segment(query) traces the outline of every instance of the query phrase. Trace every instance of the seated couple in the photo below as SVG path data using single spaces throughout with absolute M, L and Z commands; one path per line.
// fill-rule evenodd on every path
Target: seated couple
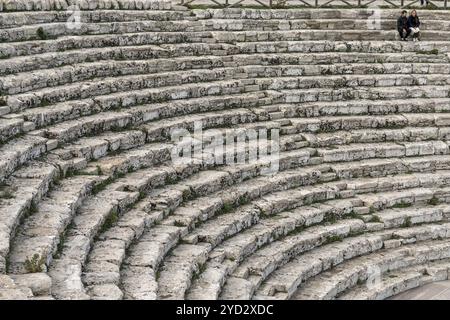
M 410 15 L 411 16 L 407 17 L 407 11 L 403 10 L 401 15 L 397 21 L 397 29 L 399 33 L 401 40 L 406 41 L 408 36 L 411 34 L 413 41 L 420 41 L 420 31 L 419 27 L 420 25 L 420 21 L 418 16 L 416 10 L 412 10 Z

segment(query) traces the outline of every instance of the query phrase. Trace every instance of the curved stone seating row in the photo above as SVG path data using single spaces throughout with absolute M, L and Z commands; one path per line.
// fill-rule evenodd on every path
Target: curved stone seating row
M 168 21 L 191 20 L 196 18 L 191 16 L 189 12 L 179 7 L 180 10 L 139 10 L 97 9 L 93 11 L 84 10 L 80 12 L 79 21 L 82 23 L 94 23 L 117 22 L 152 21 Z M 3 11 L 0 20 L 0 26 L 4 29 L 43 24 L 56 23 L 66 24 L 73 16 L 75 7 L 70 10 L 66 10 L 54 11 L 50 10 L 46 11 Z M 72 22 L 76 22 L 74 18 Z
M 430 59 L 433 64 L 402 65 L 399 60 L 394 64 L 385 63 L 383 55 L 374 56 L 366 55 L 373 60 L 377 59 L 375 64 L 371 65 L 356 63 L 351 65 L 327 64 L 321 65 L 319 60 L 315 66 L 309 64 L 305 65 L 301 57 L 281 54 L 276 56 L 270 55 L 261 55 L 260 63 L 255 65 L 255 58 L 247 55 L 232 56 L 226 61 L 212 56 L 169 59 L 161 59 L 145 61 L 110 61 L 77 65 L 58 69 L 46 69 L 38 72 L 10 75 L 2 79 L 2 93 L 13 95 L 39 89 L 89 80 L 95 82 L 99 78 L 116 76 L 118 81 L 126 76 L 142 74 L 142 81 L 149 80 L 153 78 L 159 82 L 159 86 L 170 86 L 170 71 L 187 71 L 182 75 L 189 76 L 205 77 L 208 73 L 197 69 L 209 69 L 213 67 L 218 74 L 215 80 L 220 80 L 221 72 L 230 78 L 247 76 L 248 78 L 263 77 L 287 77 L 296 75 L 309 76 L 337 75 L 346 74 L 356 75 L 381 74 L 394 74 L 398 72 L 406 74 L 448 74 L 448 63 L 436 63 L 440 56 L 423 55 L 422 60 Z M 411 59 L 411 57 L 403 56 L 397 56 L 403 60 Z M 258 65 L 271 63 L 271 65 L 263 66 Z M 237 65 L 224 68 L 224 65 Z M 146 74 L 159 74 L 151 76 Z M 327 59 L 334 56 L 329 55 Z M 105 80 L 114 80 L 106 78 Z
M 233 258 L 233 262 L 236 258 L 236 260 L 242 259 L 238 257 L 240 256 L 230 256 L 232 253 L 226 250 L 230 250 L 227 248 L 233 248 L 233 245 L 229 244 L 226 245 L 220 246 L 225 252 L 229 252 L 228 254 L 228 258 Z M 397 197 L 395 201 L 399 201 L 401 205 L 402 201 L 406 201 L 403 194 L 401 192 L 395 197 Z M 238 244 L 238 247 L 249 248 L 251 248 L 250 242 L 248 245 L 243 244 L 245 243 L 239 242 L 237 239 L 236 244 Z M 207 225 L 210 225 L 211 227 L 209 228 L 214 228 L 214 227 L 218 230 L 220 230 L 220 227 L 217 227 L 217 224 L 221 225 L 220 224 L 220 223 L 213 224 L 215 223 L 212 220 L 211 223 Z M 255 267 L 260 264 L 261 264 L 263 259 L 259 260 L 256 261 L 259 261 L 255 263 L 252 268 L 259 268 L 261 266 Z M 369 212 L 369 207 L 374 207 L 370 204 L 367 205 L 364 203 L 366 205 L 367 209 L 367 213 Z M 253 237 L 248 237 L 246 241 L 255 241 L 255 239 L 252 240 Z M 280 248 L 279 244 L 278 246 L 273 244 L 273 248 Z M 395 203 L 392 203 L 388 206 L 395 206 Z M 351 210 L 347 210 L 347 214 L 352 212 Z M 369 192 L 373 192 L 375 190 L 369 190 Z M 246 239 L 245 235 L 244 237 L 243 235 L 242 239 Z M 281 196 L 279 201 L 284 201 L 282 200 L 281 200 Z M 359 205 L 361 206 L 364 204 L 362 203 Z M 283 207 L 281 207 L 285 209 L 287 208 Z M 430 218 L 432 219 L 431 221 L 435 218 Z M 374 210 L 375 209 L 370 209 L 370 210 Z M 276 210 L 280 210 L 279 208 Z M 376 219 L 377 221 L 380 219 Z M 363 211 L 360 212 L 364 212 L 364 209 Z M 408 191 L 407 194 L 409 194 Z M 376 195 L 375 193 L 374 197 Z M 245 233 L 246 232 L 242 233 L 245 234 Z M 236 237 L 239 238 L 239 236 Z M 246 270 L 248 268 L 247 266 Z M 350 209 L 352 208 L 351 206 Z M 364 199 L 363 197 L 362 199 Z M 419 199 L 418 197 L 417 199 Z M 286 199 L 285 201 L 287 201 Z M 273 203 L 272 201 L 271 203 Z M 438 217 L 437 219 L 439 219 Z M 229 242 L 228 240 L 227 242 Z M 289 243 L 288 241 L 287 243 Z M 255 269 L 251 269 L 253 270 Z M 272 213 L 273 215 L 273 212 Z M 322 214 L 323 216 L 323 213 Z M 223 253 L 222 254 L 223 256 Z M 204 290 L 204 287 L 203 288 Z
M 204 90 L 211 90 L 215 86 L 223 86 L 233 81 L 243 91 L 296 89 L 327 88 L 331 87 L 337 89 L 356 86 L 365 87 L 410 86 L 420 85 L 425 86 L 436 85 L 443 86 L 447 85 L 448 77 L 442 68 L 442 73 L 434 74 L 430 73 L 404 76 L 400 79 L 388 74 L 332 76 L 314 76 L 302 78 L 293 77 L 287 73 L 279 77 L 269 76 L 263 79 L 256 77 L 246 77 L 247 70 L 243 69 L 225 68 L 227 69 L 197 70 L 192 74 L 182 74 L 177 78 L 175 73 L 167 73 L 163 75 L 147 75 L 104 78 L 100 84 L 93 81 L 86 81 L 62 86 L 50 87 L 12 95 L 8 96 L 6 101 L 12 112 L 22 111 L 30 108 L 41 107 L 71 100 L 93 98 L 97 96 L 104 96 L 128 91 L 129 96 L 136 90 L 145 90 L 158 89 L 160 93 L 160 99 L 167 100 L 167 94 L 173 91 L 172 86 L 178 86 L 181 92 L 185 91 L 184 96 L 182 92 L 179 98 L 173 94 L 172 99 L 176 100 L 184 98 L 195 97 L 191 92 L 209 84 Z M 266 74 L 267 69 L 262 69 L 260 74 Z M 80 92 L 81 88 L 85 88 L 85 91 Z M 295 66 L 291 72 L 295 72 Z
M 264 21 L 256 20 L 219 20 L 193 21 L 194 19 L 167 20 L 167 16 L 163 15 L 161 21 L 145 21 L 141 20 L 135 21 L 93 22 L 83 22 L 76 28 L 66 22 L 58 22 L 34 24 L 4 29 L 0 34 L 0 39 L 4 42 L 12 42 L 54 39 L 65 36 L 78 35 L 127 34 L 138 32 L 188 32 L 211 31 L 218 32 L 222 31 L 239 32 L 250 30 L 254 32 L 259 32 L 258 36 L 264 39 L 268 39 L 266 31 L 270 30 L 274 32 L 282 31 L 286 32 L 303 30 L 316 33 L 320 30 L 333 30 L 346 31 L 346 36 L 355 36 L 359 33 L 349 31 L 367 29 L 367 19 L 359 20 L 346 20 L 342 19 L 332 20 L 268 20 Z M 445 32 L 450 30 L 450 26 L 446 20 L 427 20 L 421 26 L 427 36 L 434 34 L 433 30 L 439 29 Z M 389 35 L 389 31 L 396 28 L 396 19 L 388 20 L 383 18 L 377 31 Z M 387 40 L 395 40 L 393 39 L 388 37 Z
M 368 239 L 359 236 L 342 240 L 341 242 L 330 244 L 294 259 L 279 270 L 273 273 L 256 294 L 259 298 L 270 297 L 281 299 L 289 298 L 302 300 L 307 299 L 332 299 L 348 288 L 364 281 L 364 271 L 369 272 L 365 274 L 368 285 L 374 285 L 378 279 L 373 279 L 390 269 L 394 270 L 413 263 L 422 262 L 424 257 L 431 254 L 425 250 L 441 252 L 447 241 L 438 240 L 447 238 L 448 223 L 443 225 L 426 225 L 419 227 L 412 227 L 410 231 L 424 229 L 420 232 L 428 232 L 429 236 L 423 238 L 415 244 L 408 244 L 408 240 L 397 235 L 392 239 L 384 232 L 376 232 Z M 372 239 L 373 243 L 371 247 L 363 244 Z M 414 254 L 421 255 L 422 260 L 415 260 Z M 401 229 L 395 229 L 393 234 L 401 233 Z M 331 271 L 323 271 L 332 268 Z M 319 257 L 323 257 L 322 262 Z
M 97 277 L 98 277 L 100 272 L 96 272 L 89 272 L 87 275 L 87 279 L 85 279 L 86 282 L 90 284 L 94 284 L 96 282 L 93 282 L 96 276 Z M 67 293 L 63 291 L 63 293 L 61 293 L 61 289 L 57 287 L 56 286 L 55 292 L 60 292 L 59 295 L 61 297 L 67 297 Z M 194 193 L 198 194 L 201 190 L 196 188 L 192 185 L 190 185 L 190 187 Z M 96 290 L 98 295 L 100 293 L 98 292 L 104 284 L 100 284 L 96 286 L 98 287 L 96 288 L 92 288 L 92 290 Z M 88 263 L 87 270 L 96 270 L 95 267 L 91 266 L 92 265 Z M 125 220 L 127 219 L 127 213 L 124 214 Z M 59 278 L 56 278 L 56 283 L 60 282 L 57 279 Z M 131 211 L 130 214 L 134 214 L 134 211 Z M 92 259 L 96 259 L 93 256 Z M 84 260 L 80 258 L 82 262 Z M 174 179 L 173 177 L 170 179 Z M 58 268 L 57 266 L 54 268 Z M 79 296 L 77 295 L 77 297 L 81 297 Z M 148 180 L 148 178 L 145 179 Z M 84 253 L 87 254 L 87 252 Z M 111 284 L 108 285 L 111 286 Z M 212 185 L 207 185 L 210 186 Z M 120 219 L 119 222 L 120 224 Z M 88 276 L 91 275 L 90 277 Z
M 428 263 L 423 263 L 412 267 L 401 269 L 397 271 L 388 272 L 387 275 L 383 274 L 379 282 L 368 290 L 362 290 L 358 288 L 348 293 L 343 294 L 339 299 L 348 299 L 359 300 L 363 299 L 368 300 L 379 300 L 388 298 L 405 291 L 414 288 L 433 282 L 447 280 L 448 276 L 449 260 L 445 259 L 434 261 L 431 257 Z
M 192 9 L 193 14 L 200 19 L 208 20 L 213 19 L 222 19 L 233 20 L 248 19 L 250 20 L 255 19 L 264 21 L 269 20 L 284 20 L 286 21 L 298 19 L 304 19 L 308 20 L 319 19 L 366 19 L 373 15 L 373 8 L 340 9 L 334 8 L 303 8 L 300 10 L 293 10 L 289 8 L 285 9 L 281 8 L 276 10 L 262 10 L 254 8 L 231 8 L 219 9 L 207 8 L 205 9 Z M 430 20 L 434 19 L 439 20 L 446 20 L 448 17 L 446 11 L 430 10 L 421 10 L 421 17 Z M 384 9 L 379 13 L 383 19 L 397 19 L 399 14 L 397 9 Z
M 250 19 L 215 19 L 202 21 L 206 30 L 217 31 L 243 31 L 245 30 L 260 31 L 272 30 L 270 31 L 305 30 L 362 30 L 367 29 L 368 21 L 367 17 L 359 20 L 351 19 L 331 19 L 327 18 L 323 19 L 308 19 L 300 20 L 294 19 L 284 20 L 272 19 L 268 20 Z M 434 16 L 427 18 L 423 18 L 424 22 L 421 26 L 421 30 L 433 30 L 440 29 L 444 31 L 450 31 L 450 26 L 446 20 L 435 20 Z M 397 17 L 390 19 L 381 17 L 378 30 L 395 30 Z
M 0 46 L 1 101 L 0 192 L 0 272 L 8 274 L 11 290 L 0 294 L 40 299 L 55 298 L 60 299 L 287 298 L 294 295 L 304 275 L 321 286 L 321 272 L 332 272 L 346 264 L 404 245 L 420 248 L 421 241 L 447 239 L 449 153 L 447 138 L 449 42 L 441 40 L 448 22 L 444 13 L 437 11 L 422 11 L 424 43 L 400 42 L 391 26 L 398 12 L 384 9 L 382 30 L 364 31 L 368 10 L 270 10 L 236 9 L 189 11 L 157 3 L 150 11 L 136 1 L 97 1 L 82 4 L 83 27 L 75 32 L 63 25 L 67 12 L 59 11 L 55 1 L 46 9 L 37 2 L 8 1 L 7 12 L 0 17 L 4 41 Z M 189 164 L 173 165 L 170 156 L 175 144 L 169 139 L 176 128 L 192 132 L 197 121 L 224 137 L 231 130 L 280 129 L 279 173 L 269 178 L 262 175 L 272 158 L 249 164 L 219 166 L 208 161 L 212 151 L 208 132 L 204 141 L 190 140 L 208 155 L 195 156 Z M 312 259 L 324 256 L 323 264 L 313 263 L 305 274 L 285 276 L 304 256 Z M 261 147 L 250 144 L 232 151 L 231 156 L 237 158 Z M 384 297 L 379 292 L 402 286 L 402 280 L 373 291 L 369 297 Z M 36 12 L 20 11 L 44 9 L 41 16 Z
M 85 10 L 108 9 L 135 10 L 135 9 L 142 10 L 167 10 L 172 8 L 171 2 L 167 1 L 150 0 L 94 0 L 90 1 L 82 0 L 35 0 L 2 0 L 0 3 L 0 11 L 8 12 L 11 11 L 31 11 L 62 10 L 66 9 L 72 5 L 77 5 L 80 9 Z
M 366 62 L 370 63 L 403 62 L 424 62 L 447 63 L 447 57 L 438 51 L 436 55 L 430 51 L 433 50 L 424 48 L 423 53 L 417 55 L 413 50 L 411 55 L 406 55 L 395 52 L 386 53 L 380 52 L 364 52 L 362 47 L 360 52 L 346 52 L 346 44 L 342 43 L 344 50 L 337 47 L 334 51 L 344 51 L 339 53 L 333 52 L 332 48 L 328 49 L 329 52 L 322 52 L 318 51 L 313 54 L 306 54 L 299 50 L 291 52 L 272 52 L 254 54 L 245 52 L 245 50 L 241 53 L 232 47 L 213 44 L 192 43 L 194 44 L 181 44 L 154 46 L 143 45 L 112 48 L 73 50 L 57 53 L 46 53 L 8 59 L 0 60 L 0 75 L 43 69 L 50 69 L 44 72 L 52 72 L 52 76 L 56 76 L 51 68 L 72 64 L 80 69 L 77 64 L 87 63 L 92 68 L 98 65 L 92 62 L 108 60 L 102 64 L 110 63 L 121 64 L 150 65 L 154 62 L 148 61 L 144 63 L 139 61 L 150 58 L 161 59 L 161 64 L 169 64 L 161 68 L 165 70 L 178 61 L 197 61 L 207 59 L 211 59 L 220 65 L 229 65 L 233 62 L 240 66 L 250 64 L 272 65 L 285 64 L 297 65 L 306 63 L 327 64 L 329 69 L 334 67 L 330 62 L 339 63 L 359 63 Z M 310 45 L 321 46 L 319 42 L 314 42 Z M 130 61 L 120 62 L 122 60 L 134 60 Z M 171 60 L 164 60 L 170 56 Z M 391 44 L 397 46 L 397 42 Z M 33 79 L 23 79 L 29 81 Z

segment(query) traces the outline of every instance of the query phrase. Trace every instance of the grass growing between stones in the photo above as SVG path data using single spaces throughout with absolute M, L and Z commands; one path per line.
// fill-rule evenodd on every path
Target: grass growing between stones
M 392 208 L 405 208 L 410 207 L 413 205 L 410 203 L 405 203 L 401 202 L 399 203 L 398 203 L 392 206 Z
M 100 230 L 100 234 L 105 232 L 111 228 L 119 219 L 119 216 L 117 210 L 113 210 L 107 217 Z
M 0 108 L 2 106 L 6 106 L 7 104 L 5 98 L 1 96 L 1 93 L 0 95 Z
M 421 50 L 415 52 L 418 54 L 435 55 L 437 55 L 439 54 L 439 50 L 435 48 L 436 49 L 428 50 Z
M 439 199 L 435 196 L 434 196 L 429 200 L 427 202 L 428 204 L 434 206 L 439 204 L 440 203 Z
M 45 260 L 44 257 L 40 257 L 40 255 L 36 253 L 31 258 L 27 258 L 25 262 L 25 268 L 27 272 L 32 273 L 38 273 L 43 272 L 43 267 L 41 267 L 45 264 Z
M 39 27 L 36 32 L 37 36 L 40 40 L 47 40 L 49 38 L 48 35 L 45 30 L 41 27 Z
M 412 222 L 410 217 L 406 217 L 405 220 L 401 226 L 401 228 L 408 228 L 412 226 Z

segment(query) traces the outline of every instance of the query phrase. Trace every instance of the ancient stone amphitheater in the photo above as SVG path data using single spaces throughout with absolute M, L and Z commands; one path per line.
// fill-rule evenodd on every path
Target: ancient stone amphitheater
M 400 42 L 395 28 L 399 9 L 380 9 L 380 29 L 368 27 L 372 11 L 365 9 L 273 9 L 261 8 L 193 9 L 165 0 L 0 0 L 0 299 L 385 299 L 404 291 L 448 278 L 450 263 L 450 75 L 450 14 L 444 10 L 421 10 L 422 42 Z M 277 170 L 270 175 L 265 170 L 274 163 L 274 156 L 259 156 L 258 161 L 222 164 L 209 161 L 203 154 L 175 164 L 173 155 L 180 155 L 180 144 L 172 139 L 177 128 L 193 132 L 196 122 L 223 135 L 249 130 L 279 133 L 264 140 L 246 139 L 246 146 L 224 152 L 233 159 L 264 147 L 277 152 Z M 212 145 L 206 140 L 194 138 L 182 145 L 206 151 Z M 75 10 L 66 10 L 75 3 L 80 8 L 78 25 Z

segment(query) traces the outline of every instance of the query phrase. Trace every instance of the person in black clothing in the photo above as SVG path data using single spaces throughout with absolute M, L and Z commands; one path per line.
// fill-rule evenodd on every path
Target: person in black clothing
M 409 35 L 411 31 L 410 30 L 408 26 L 408 19 L 406 15 L 407 15 L 407 11 L 405 10 L 403 10 L 400 17 L 398 18 L 397 23 L 397 29 L 399 33 L 401 40 L 406 41 L 406 39 Z
M 420 39 L 420 31 L 419 27 L 420 25 L 420 21 L 418 16 L 416 10 L 412 10 L 410 15 L 408 19 L 408 27 L 412 35 L 413 39 L 413 41 L 419 41 Z
M 423 5 L 428 6 L 429 2 L 429 0 L 421 0 L 421 6 L 425 6 Z

